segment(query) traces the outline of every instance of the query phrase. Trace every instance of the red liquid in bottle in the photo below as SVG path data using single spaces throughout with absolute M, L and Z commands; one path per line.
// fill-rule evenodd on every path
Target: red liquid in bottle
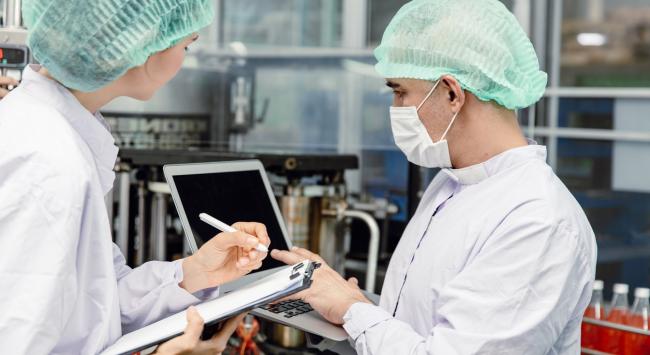
M 632 308 L 625 320 L 627 325 L 642 330 L 648 330 L 650 321 L 649 317 L 650 309 L 650 289 L 648 288 L 640 287 L 635 289 L 635 300 Z M 632 332 L 625 332 L 623 346 L 624 354 L 650 354 L 650 337 L 642 334 L 636 334 Z
M 595 350 L 600 349 L 599 343 L 599 339 L 600 331 L 601 327 L 596 325 L 585 323 L 583 321 L 581 328 L 581 346 L 588 349 Z M 599 308 L 590 305 L 586 310 L 584 316 L 586 318 L 596 319 L 601 320 L 604 315 L 604 307 L 600 306 Z
M 632 355 L 637 354 L 650 354 L 650 336 L 647 336 L 639 334 L 629 333 L 625 333 L 624 340 L 624 354 L 628 354 Z M 648 329 L 647 324 L 641 315 L 634 314 L 630 314 L 626 320 L 626 324 L 630 326 L 636 327 L 642 329 Z
M 601 327 L 600 332 L 600 346 L 598 350 L 614 354 L 623 354 L 623 348 L 624 332 L 610 328 Z M 614 323 L 624 324 L 627 313 L 626 309 L 613 308 L 605 320 Z

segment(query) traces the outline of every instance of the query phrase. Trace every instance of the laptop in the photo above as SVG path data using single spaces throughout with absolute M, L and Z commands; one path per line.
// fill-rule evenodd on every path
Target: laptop
M 199 214 L 205 212 L 228 224 L 233 224 L 238 221 L 253 221 L 265 224 L 271 241 L 270 249 L 290 250 L 291 243 L 281 214 L 264 168 L 260 161 L 256 160 L 189 164 L 164 165 L 163 171 L 170 188 L 173 200 L 180 218 L 190 250 L 194 252 L 204 243 L 219 232 L 199 219 Z M 301 301 L 289 301 L 257 308 L 250 313 L 263 318 L 302 330 L 336 342 L 346 340 L 348 336 L 342 327 L 329 323 L 307 304 Z M 231 283 L 220 286 L 220 292 L 224 294 L 259 279 L 285 265 L 269 256 L 264 260 L 261 268 Z

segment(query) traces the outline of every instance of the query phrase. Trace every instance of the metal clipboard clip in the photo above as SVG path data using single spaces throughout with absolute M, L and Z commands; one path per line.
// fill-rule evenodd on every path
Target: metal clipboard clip
M 314 271 L 322 265 L 320 263 L 311 261 L 305 261 L 294 266 L 290 278 L 292 280 L 303 274 L 305 282 L 311 284 L 311 279 Z

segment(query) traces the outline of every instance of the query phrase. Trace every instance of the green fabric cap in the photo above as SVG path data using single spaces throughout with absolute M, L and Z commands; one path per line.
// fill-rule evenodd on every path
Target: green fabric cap
M 148 57 L 173 46 L 179 41 L 211 23 L 215 14 L 213 0 L 23 0 L 22 12 L 24 22 L 29 31 L 28 44 L 34 56 L 50 73 L 53 77 L 69 88 L 87 92 L 96 90 L 117 79 L 129 69 L 144 64 Z
M 537 56 L 530 41 L 516 19 L 502 3 L 496 0 L 415 0 L 404 5 L 393 18 L 384 33 L 381 43 L 374 53 L 377 60 L 376 69 L 385 78 L 408 78 L 434 81 L 446 73 L 456 78 L 465 89 L 484 101 L 494 101 L 510 110 L 527 107 L 538 101 L 543 95 L 547 81 L 547 74 L 540 70 Z

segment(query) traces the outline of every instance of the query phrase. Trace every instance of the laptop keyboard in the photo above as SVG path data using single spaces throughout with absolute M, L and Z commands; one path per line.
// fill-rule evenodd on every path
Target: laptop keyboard
M 300 300 L 288 300 L 273 304 L 269 304 L 261 307 L 259 307 L 270 312 L 278 314 L 283 314 L 285 318 L 291 318 L 304 313 L 308 313 L 314 309 L 308 304 Z

